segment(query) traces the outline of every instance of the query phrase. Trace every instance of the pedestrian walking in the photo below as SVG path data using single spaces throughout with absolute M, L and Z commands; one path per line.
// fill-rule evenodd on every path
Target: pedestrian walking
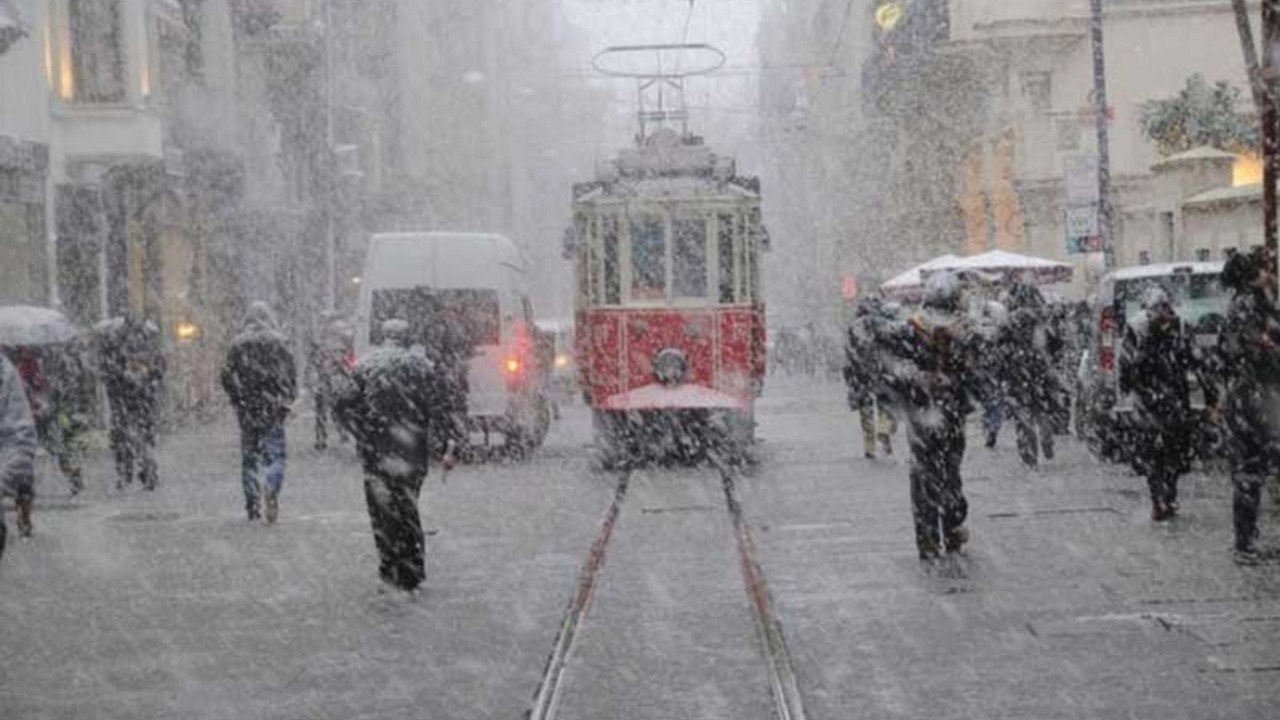
M 0 500 L 6 495 L 14 497 L 15 502 L 17 531 L 21 537 L 30 537 L 33 528 L 31 514 L 34 495 L 34 461 L 37 445 L 36 429 L 22 382 L 15 369 L 4 356 L 0 353 Z M 3 556 L 7 533 L 3 505 L 0 501 L 0 556 Z
M 417 503 L 431 460 L 441 456 L 447 470 L 454 460 L 448 449 L 462 436 L 454 421 L 458 412 L 450 405 L 456 398 L 442 375 L 424 355 L 409 350 L 408 323 L 393 318 L 382 323 L 383 345 L 358 362 L 348 383 L 335 397 L 336 417 L 355 438 L 363 466 L 366 503 L 379 560 L 379 575 L 388 585 L 413 592 L 425 579 L 425 542 Z
M 944 548 L 948 553 L 959 551 L 970 538 L 964 525 L 968 511 L 961 475 L 961 465 L 966 447 L 964 422 L 972 410 L 974 337 L 961 311 L 961 290 L 957 276 L 944 272 L 931 276 L 926 285 L 923 310 L 889 335 L 886 350 L 892 357 L 888 376 L 891 388 L 907 418 L 912 460 L 910 469 L 911 495 L 917 547 L 922 560 L 935 559 Z
M 1128 322 L 1125 340 L 1125 354 L 1121 365 L 1120 391 L 1134 394 L 1135 440 L 1133 463 L 1135 471 L 1147 478 L 1152 504 L 1152 519 L 1160 523 L 1176 516 L 1178 509 L 1178 482 L 1180 477 L 1190 470 L 1192 451 L 1191 439 L 1196 418 L 1191 405 L 1191 376 L 1200 374 L 1190 340 L 1167 294 L 1161 287 L 1148 287 L 1142 297 L 1142 314 Z
M 1006 360 L 1003 344 L 1008 322 L 1008 311 L 1002 302 L 987 299 L 978 309 L 973 329 L 976 352 L 974 371 L 978 384 L 985 444 L 988 449 L 996 448 L 999 434 L 1008 413 L 1008 384 Z
M 877 441 L 887 457 L 893 454 L 892 440 L 897 431 L 897 421 L 890 406 L 882 381 L 883 369 L 879 354 L 878 337 L 886 320 L 883 304 L 878 298 L 866 298 L 858 305 L 854 321 L 847 333 L 843 376 L 847 387 L 849 407 L 858 413 L 863 436 L 864 458 L 875 459 Z
M 326 450 L 328 443 L 330 422 L 333 418 L 333 398 L 337 387 L 345 381 L 355 363 L 353 333 L 350 325 L 337 315 L 326 313 L 318 338 L 313 339 L 309 355 L 315 380 L 314 394 L 315 404 L 315 448 L 319 451 Z
M 36 426 L 39 443 L 57 462 L 60 471 L 66 480 L 73 497 L 83 489 L 82 452 L 81 435 L 87 427 L 85 389 L 87 372 L 77 343 L 71 342 L 65 344 L 19 348 L 12 351 L 18 373 L 24 384 Z
M 233 339 L 222 369 L 221 383 L 233 406 L 241 432 L 242 482 L 248 519 L 256 522 L 262 515 L 259 470 L 266 469 L 265 519 L 269 523 L 276 523 L 286 463 L 286 442 L 285 423 L 296 396 L 297 386 L 295 361 L 268 305 L 261 301 L 250 304 L 243 330 Z
M 1256 545 L 1262 488 L 1267 479 L 1280 474 L 1280 318 L 1274 294 L 1276 286 L 1274 258 L 1258 251 L 1233 255 L 1223 270 L 1223 283 L 1232 293 L 1225 330 L 1220 339 L 1220 354 L 1223 362 L 1225 381 L 1224 421 L 1233 492 L 1234 549 L 1240 562 L 1250 563 L 1259 559 Z
M 154 490 L 158 483 L 158 468 L 155 457 L 156 427 L 166 365 L 160 342 L 159 330 L 150 320 L 141 321 L 131 316 L 108 320 L 99 326 L 101 333 L 101 368 L 111 416 L 110 444 L 113 450 L 118 477 L 117 488 L 123 489 L 137 477 L 145 490 Z
M 1049 321 L 1048 308 L 1043 296 L 1036 287 L 1019 282 L 1010 289 L 1006 303 L 1009 315 L 1005 330 L 1001 335 L 998 372 L 1007 379 L 1009 405 L 1016 425 L 1019 454 L 1027 467 L 1036 467 L 1042 455 L 1045 460 L 1054 458 L 1054 440 L 1060 404 L 1060 384 L 1057 379 L 1058 363 L 1062 348 L 1062 338 Z

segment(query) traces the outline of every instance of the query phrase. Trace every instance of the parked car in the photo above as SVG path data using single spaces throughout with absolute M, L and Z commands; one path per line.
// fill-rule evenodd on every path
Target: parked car
M 1119 462 L 1128 460 L 1132 436 L 1133 398 L 1119 391 L 1120 371 L 1127 359 L 1124 354 L 1124 337 L 1129 326 L 1142 315 L 1141 298 L 1146 288 L 1158 285 L 1168 293 L 1184 326 L 1193 333 L 1196 353 L 1210 371 L 1207 376 L 1216 376 L 1218 339 L 1225 319 L 1229 298 L 1220 281 L 1223 262 L 1196 262 L 1150 265 L 1120 269 L 1103 277 L 1097 304 L 1093 309 L 1094 329 L 1089 345 L 1080 362 L 1077 389 L 1083 428 L 1096 453 L 1106 459 Z M 1206 390 L 1193 378 L 1193 405 L 1205 414 L 1204 430 L 1196 440 L 1197 450 L 1202 457 L 1211 456 L 1216 441 L 1211 420 L 1212 408 L 1207 407 Z

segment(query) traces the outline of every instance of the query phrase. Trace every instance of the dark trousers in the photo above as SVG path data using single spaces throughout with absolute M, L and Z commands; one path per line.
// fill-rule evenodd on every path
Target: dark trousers
M 1054 427 L 1053 420 L 1048 413 L 1041 413 L 1027 410 L 1015 409 L 1014 413 L 1017 432 L 1017 443 L 1020 456 L 1026 465 L 1033 467 L 1037 465 L 1041 454 L 1048 460 L 1054 457 L 1054 445 L 1053 441 Z
M 1244 550 L 1251 549 L 1258 534 L 1258 519 L 1261 502 L 1261 492 L 1265 479 L 1263 475 L 1238 472 L 1233 470 L 1231 478 L 1233 487 L 1233 519 L 1235 534 L 1235 545 L 1237 549 Z
M 419 478 L 389 478 L 369 475 L 365 480 L 365 494 L 375 542 L 379 555 L 379 575 L 386 582 L 405 590 L 414 590 L 425 580 L 424 537 L 417 503 L 423 480 Z
M 913 457 L 910 473 L 912 502 L 917 544 L 922 556 L 938 552 L 944 539 L 950 540 L 954 532 L 962 526 L 967 517 L 968 508 L 960 473 L 965 447 L 963 426 L 955 421 L 948 420 L 940 427 L 928 427 L 912 424 L 911 445 Z
M 154 455 L 155 435 L 154 407 L 149 403 L 128 402 L 122 398 L 115 398 L 110 403 L 112 422 L 110 441 L 114 455 L 118 478 L 118 485 L 122 487 L 132 482 L 135 472 L 145 488 L 153 490 L 158 481 L 158 469 Z

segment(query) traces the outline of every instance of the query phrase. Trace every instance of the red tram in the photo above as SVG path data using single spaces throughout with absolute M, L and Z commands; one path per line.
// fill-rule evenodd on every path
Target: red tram
M 594 413 L 597 442 L 607 461 L 623 453 L 689 449 L 688 445 L 724 438 L 740 449 L 754 438 L 754 404 L 762 389 L 766 369 L 764 289 L 760 264 L 769 240 L 761 221 L 759 180 L 738 176 L 733 159 L 715 154 L 697 137 L 662 127 L 599 168 L 596 181 L 574 185 L 574 222 L 566 236 L 566 257 L 574 261 L 576 273 L 576 356 L 583 395 Z

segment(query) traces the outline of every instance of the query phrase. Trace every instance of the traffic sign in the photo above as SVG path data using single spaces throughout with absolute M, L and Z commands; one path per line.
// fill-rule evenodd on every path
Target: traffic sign
M 1066 237 L 1073 238 L 1083 238 L 1096 236 L 1100 234 L 1099 230 L 1098 205 L 1094 203 L 1089 205 L 1067 206 L 1065 214 Z
M 1075 206 L 1079 205 L 1096 204 L 1099 200 L 1099 161 L 1096 155 L 1080 155 L 1064 158 L 1064 180 L 1067 204 Z

